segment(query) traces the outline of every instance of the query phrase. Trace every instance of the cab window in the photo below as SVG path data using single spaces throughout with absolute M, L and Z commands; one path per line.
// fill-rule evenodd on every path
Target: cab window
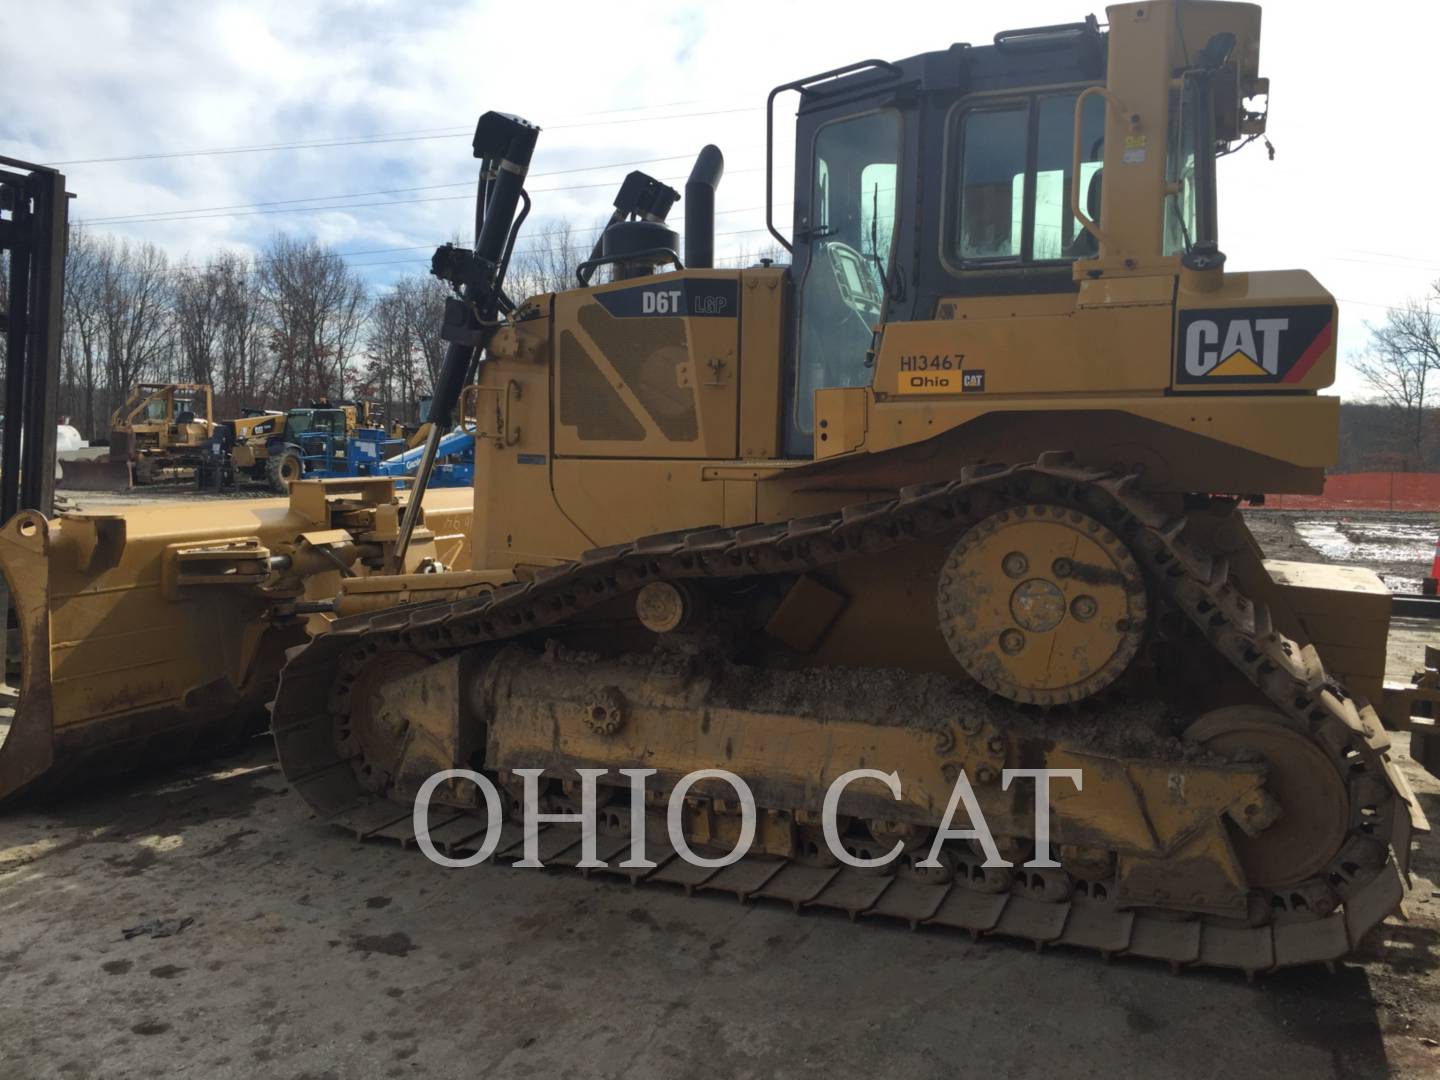
M 339 411 L 315 412 L 311 427 L 312 431 L 331 434 L 343 434 L 345 430 L 345 420 L 344 413 Z
M 311 414 L 307 411 L 296 411 L 289 414 L 286 419 L 284 435 L 286 441 L 294 443 L 299 441 L 299 436 L 310 429 Z
M 900 114 L 888 108 L 830 122 L 819 129 L 814 140 L 809 220 L 802 220 L 798 238 L 808 250 L 799 303 L 799 347 L 787 425 L 787 446 L 796 449 L 809 443 L 813 430 L 813 402 L 816 389 L 867 385 L 873 375 L 866 356 L 873 342 L 873 329 L 882 318 L 894 241 L 901 130 Z
M 958 114 L 958 137 L 951 139 L 959 154 L 951 169 L 955 211 L 950 232 L 950 260 L 964 266 L 1061 262 L 1092 254 L 1087 235 L 1071 211 L 1076 90 L 972 107 Z M 1082 204 L 1096 211 L 1104 135 L 1104 103 L 1094 95 L 1085 103 L 1081 135 L 1080 191 Z
M 1198 218 L 1196 155 L 1199 101 L 1196 83 L 1186 78 L 1183 91 L 1172 104 L 1172 129 L 1167 148 L 1167 183 L 1173 190 L 1165 196 L 1163 253 L 1168 256 L 1187 252 L 1197 238 Z

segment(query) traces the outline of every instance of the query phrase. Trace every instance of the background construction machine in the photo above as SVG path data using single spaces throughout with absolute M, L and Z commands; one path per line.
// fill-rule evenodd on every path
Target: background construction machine
M 235 481 L 267 484 L 274 492 L 283 494 L 291 481 L 305 477 L 305 436 L 333 436 L 343 453 L 345 440 L 361 431 L 378 428 L 383 422 L 376 402 L 355 401 L 332 405 L 325 401 L 295 408 L 274 418 L 234 431 L 232 440 L 215 450 L 202 481 L 202 487 L 217 458 L 228 455 L 228 465 Z
M 140 383 L 130 391 L 123 403 L 111 414 L 108 452 L 103 458 L 66 460 L 60 487 L 93 490 L 124 490 L 132 486 L 150 484 L 167 470 L 195 470 L 209 453 L 209 441 L 214 427 L 212 387 L 208 384 L 174 383 Z
M 232 443 L 242 442 L 254 436 L 274 434 L 278 424 L 283 426 L 285 413 L 280 410 L 249 408 L 243 410 L 241 416 L 233 420 L 222 422 L 216 426 L 217 433 L 222 429 Z
M 369 476 L 390 476 L 401 480 L 415 473 L 421 454 L 416 448 L 428 429 L 423 424 L 415 428 L 394 422 L 387 428 L 376 402 L 348 402 L 338 406 L 320 404 L 234 423 L 233 432 L 222 430 L 212 440 L 209 456 L 196 471 L 199 487 L 222 487 L 240 483 L 263 483 L 278 493 L 284 494 L 293 480 Z M 445 437 L 431 481 L 433 486 L 469 486 L 473 477 L 473 435 L 458 429 Z
M 411 798 L 437 769 L 478 768 L 551 810 L 574 807 L 577 768 L 602 768 L 602 860 L 629 848 L 631 832 L 692 769 L 725 768 L 747 781 L 760 807 L 751 820 L 722 781 L 692 786 L 680 820 L 687 843 L 710 853 L 753 831 L 751 854 L 722 870 L 677 861 L 659 817 L 645 827 L 655 867 L 618 870 L 642 878 L 1055 943 L 1251 971 L 1341 957 L 1401 903 L 1412 832 L 1427 824 L 1392 761 L 1377 707 L 1401 727 L 1440 693 L 1383 686 L 1388 595 L 1372 573 L 1263 561 L 1236 507 L 1248 493 L 1317 491 L 1336 450 L 1334 299 L 1305 271 L 1227 272 L 1216 206 L 1216 157 L 1265 131 L 1256 6 L 1157 0 L 1111 7 L 1108 21 L 999 33 L 992 45 L 848 65 L 775 88 L 798 96 L 794 201 L 787 267 L 713 268 L 713 204 L 722 158 L 707 146 L 686 187 L 685 257 L 665 219 L 677 193 L 634 173 L 575 289 L 517 301 L 503 289 L 538 129 L 513 115 L 485 113 L 474 137 L 482 184 L 474 249 L 440 248 L 433 269 L 456 288 L 444 321 L 448 348 L 413 494 L 399 498 L 387 480 L 298 482 L 274 512 L 21 516 L 0 530 L 0 553 L 25 651 L 15 728 L 0 752 L 0 793 L 139 731 L 184 733 L 265 682 L 311 608 L 342 616 L 285 663 L 271 717 L 289 782 L 321 817 L 360 835 L 413 839 Z M 426 487 L 458 404 L 477 423 L 473 502 L 441 511 Z M 859 768 L 900 775 L 902 791 L 865 776 L 840 797 L 840 836 L 853 859 L 901 853 L 886 873 L 853 869 L 826 855 L 819 800 L 836 776 Z M 436 791 L 435 841 L 452 853 L 496 842 L 469 786 Z M 961 775 L 994 833 L 994 849 L 940 832 Z M 1084 785 L 1054 787 L 1048 823 L 1036 821 L 1031 783 L 1001 784 L 1006 768 L 1078 769 Z M 542 838 L 547 861 L 575 862 L 580 830 L 557 825 Z M 632 804 L 614 769 L 648 767 L 650 803 Z M 1058 865 L 1032 861 L 1046 825 Z

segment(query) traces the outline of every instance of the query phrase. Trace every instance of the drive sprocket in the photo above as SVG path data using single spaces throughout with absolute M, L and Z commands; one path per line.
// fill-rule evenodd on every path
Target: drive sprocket
M 942 569 L 937 590 L 938 624 L 952 652 L 970 676 L 996 694 L 1014 701 L 1048 706 L 1077 701 L 1097 693 L 1120 676 L 1137 653 L 1145 631 L 1148 605 L 1144 575 L 1123 539 L 1089 514 L 1063 505 L 1035 503 L 998 509 L 975 524 L 954 543 Z

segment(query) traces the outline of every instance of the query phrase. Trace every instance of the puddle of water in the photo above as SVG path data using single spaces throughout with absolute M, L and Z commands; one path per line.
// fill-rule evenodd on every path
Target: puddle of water
M 1321 554 L 1329 558 L 1339 560 L 1351 560 L 1354 546 L 1334 525 L 1322 522 L 1298 521 L 1294 523 L 1295 531 L 1305 543 Z
M 1343 531 L 1340 525 L 1318 521 L 1297 521 L 1294 525 L 1296 533 L 1309 545 L 1324 556 L 1339 561 L 1367 564 L 1413 564 L 1419 577 L 1429 566 L 1435 548 L 1434 525 L 1346 522 Z

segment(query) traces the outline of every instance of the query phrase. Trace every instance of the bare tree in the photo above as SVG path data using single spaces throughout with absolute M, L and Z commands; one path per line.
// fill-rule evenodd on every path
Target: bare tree
M 219 316 L 218 345 L 219 361 L 217 410 L 222 415 L 237 415 L 242 407 L 261 405 L 261 386 L 267 354 L 265 349 L 263 300 L 257 291 L 255 266 L 247 259 L 234 253 L 223 253 L 211 261 L 210 270 L 217 280 Z
M 366 381 L 363 395 L 380 401 L 387 416 L 395 416 L 404 411 L 403 402 L 408 384 L 413 382 L 413 360 L 403 304 L 397 291 L 393 290 L 378 297 L 371 306 L 366 345 Z
M 437 278 L 417 274 L 400 277 L 390 290 L 377 298 L 371 306 L 367 346 L 367 385 L 375 397 L 383 402 L 387 415 L 410 418 L 417 416 L 419 398 L 431 392 L 443 361 L 445 344 L 439 337 L 448 287 Z
M 528 233 L 519 240 L 507 274 L 506 292 L 518 302 L 535 295 L 566 290 L 577 287 L 576 268 L 589 256 L 601 229 L 584 230 L 568 219 L 551 219 L 540 231 Z
M 257 275 L 260 289 L 266 301 L 276 367 L 269 390 L 281 399 L 293 401 L 323 395 L 345 396 L 347 386 L 347 369 L 365 321 L 367 292 L 363 282 L 336 253 L 312 239 L 303 241 L 277 235 L 260 258 Z
M 419 370 L 414 373 L 411 383 L 409 401 L 414 402 L 421 394 L 429 393 L 438 379 L 447 347 L 440 336 L 446 300 L 450 290 L 440 279 L 427 275 L 416 275 L 401 279 L 396 285 L 395 292 L 404 315 L 405 330 L 411 352 L 419 362 Z
M 180 268 L 174 284 L 173 306 L 174 326 L 178 345 L 189 376 L 189 381 L 213 384 L 215 363 L 221 323 L 221 282 L 212 264 L 198 268 L 187 265 Z
M 264 358 L 261 299 L 256 295 L 253 266 L 245 257 L 231 252 L 218 254 L 202 267 L 183 266 L 174 285 L 173 306 L 176 341 L 182 365 L 183 381 L 210 383 L 215 391 L 217 416 L 237 415 L 242 407 L 253 404 Z
M 63 313 L 61 401 L 58 412 L 72 416 L 72 422 L 89 438 L 101 438 L 109 433 L 97 430 L 96 419 L 97 390 L 102 367 L 100 347 L 99 258 L 101 245 L 93 235 L 78 227 L 72 226 L 67 240 Z
M 1440 371 L 1440 292 L 1440 281 L 1436 281 L 1426 296 L 1406 301 L 1402 307 L 1389 309 L 1384 323 L 1380 326 L 1366 325 L 1371 334 L 1368 353 L 1355 362 L 1357 371 L 1383 402 L 1400 413 L 1398 426 L 1404 433 L 1403 469 L 1418 468 L 1425 459 L 1427 401 L 1433 389 L 1432 383 Z
M 103 352 L 103 365 L 106 378 L 104 412 L 111 410 L 137 381 L 158 374 L 170 357 L 172 322 L 167 258 L 161 250 L 147 242 L 132 246 L 109 237 L 98 245 L 96 270 L 97 340 Z

